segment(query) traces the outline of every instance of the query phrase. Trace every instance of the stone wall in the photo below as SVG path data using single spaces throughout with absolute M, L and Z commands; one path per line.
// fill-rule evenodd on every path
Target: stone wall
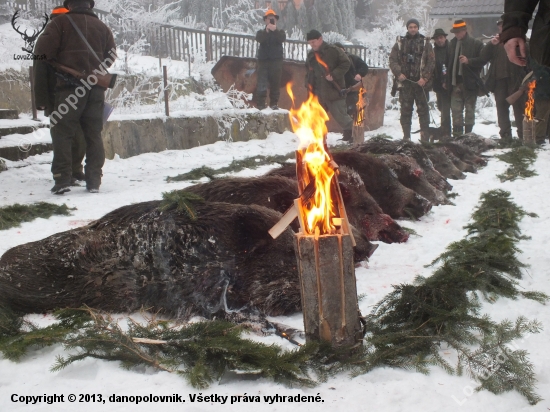
M 281 133 L 290 129 L 288 114 L 283 112 L 273 112 L 269 114 L 255 113 L 240 115 L 245 124 L 241 131 L 239 121 L 235 119 L 229 130 L 224 130 L 215 117 L 177 117 L 116 121 L 109 121 L 104 128 L 103 137 L 107 159 L 112 159 L 116 153 L 122 158 L 126 158 L 149 152 L 160 152 L 164 150 L 181 150 L 208 144 L 214 143 L 220 140 L 246 141 L 254 139 L 265 139 L 270 132 Z

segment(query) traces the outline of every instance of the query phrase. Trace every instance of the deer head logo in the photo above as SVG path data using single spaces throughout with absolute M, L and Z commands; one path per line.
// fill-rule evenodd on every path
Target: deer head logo
M 20 26 L 16 26 L 16 21 L 19 16 L 19 9 L 14 14 L 11 20 L 12 26 L 17 33 L 21 35 L 22 38 L 25 42 L 25 47 L 22 48 L 22 50 L 30 54 L 34 53 L 33 52 L 34 44 L 37 38 L 44 29 L 48 23 L 49 19 L 48 14 L 44 13 L 45 20 L 42 26 L 39 30 L 33 30 L 33 33 L 30 35 L 27 34 L 27 29 L 23 32 L 19 30 Z

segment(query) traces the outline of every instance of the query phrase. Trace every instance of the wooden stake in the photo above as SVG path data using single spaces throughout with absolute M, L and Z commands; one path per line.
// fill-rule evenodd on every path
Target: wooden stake
M 361 339 L 361 327 L 358 314 L 358 308 L 353 256 L 353 249 L 349 235 L 330 235 L 312 236 L 297 234 L 295 245 L 300 279 L 302 304 L 306 337 L 306 341 L 317 340 L 323 340 L 331 342 L 335 347 L 356 345 Z
M 165 111 L 166 116 L 169 116 L 169 96 L 168 87 L 167 70 L 167 66 L 163 66 L 163 77 L 164 91 Z

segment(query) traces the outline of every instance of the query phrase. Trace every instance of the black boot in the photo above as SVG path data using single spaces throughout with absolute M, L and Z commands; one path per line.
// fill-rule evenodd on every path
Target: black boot
M 403 141 L 410 141 L 411 139 L 411 125 L 402 125 L 403 135 Z
M 463 131 L 463 127 L 461 126 L 453 126 L 453 135 L 458 136 L 460 136 L 464 134 Z
M 349 130 L 344 130 L 343 132 L 343 136 L 342 140 L 351 143 L 352 141 L 352 131 L 351 129 Z
M 475 125 L 465 125 L 465 132 L 467 133 L 471 133 L 473 129 L 473 126 Z

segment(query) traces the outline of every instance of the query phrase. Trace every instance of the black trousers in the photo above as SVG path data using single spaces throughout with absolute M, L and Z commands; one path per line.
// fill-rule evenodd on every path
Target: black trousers
M 440 127 L 442 132 L 447 136 L 451 136 L 451 97 L 450 93 L 446 92 L 436 92 L 437 102 L 437 107 L 441 114 L 441 118 Z
M 73 163 L 78 160 L 73 158 L 73 146 L 77 144 L 78 129 L 81 128 L 86 146 L 86 153 L 85 176 L 88 188 L 99 188 L 101 182 L 102 170 L 105 160 L 105 153 L 101 135 L 103 124 L 104 90 L 98 87 L 93 87 L 89 91 L 83 86 L 77 87 L 67 87 L 55 90 L 55 110 L 50 116 L 51 132 L 54 156 L 51 169 L 56 184 L 70 184 L 73 168 Z M 73 102 L 73 105 L 69 104 L 67 99 Z
M 258 60 L 257 82 L 256 93 L 256 102 L 258 107 L 262 108 L 266 106 L 267 91 L 269 90 L 270 97 L 269 104 L 271 106 L 277 105 L 280 95 L 281 77 L 282 75 L 283 59 L 276 59 L 274 60 Z
M 506 100 L 507 97 L 516 91 L 511 87 L 509 78 L 504 78 L 502 79 L 497 79 L 494 94 L 497 113 L 498 124 L 500 129 L 500 133 L 501 138 L 512 138 L 511 125 L 509 111 L 510 105 Z M 512 105 L 519 139 L 523 138 L 523 113 L 526 100 L 525 95 L 521 97 Z

